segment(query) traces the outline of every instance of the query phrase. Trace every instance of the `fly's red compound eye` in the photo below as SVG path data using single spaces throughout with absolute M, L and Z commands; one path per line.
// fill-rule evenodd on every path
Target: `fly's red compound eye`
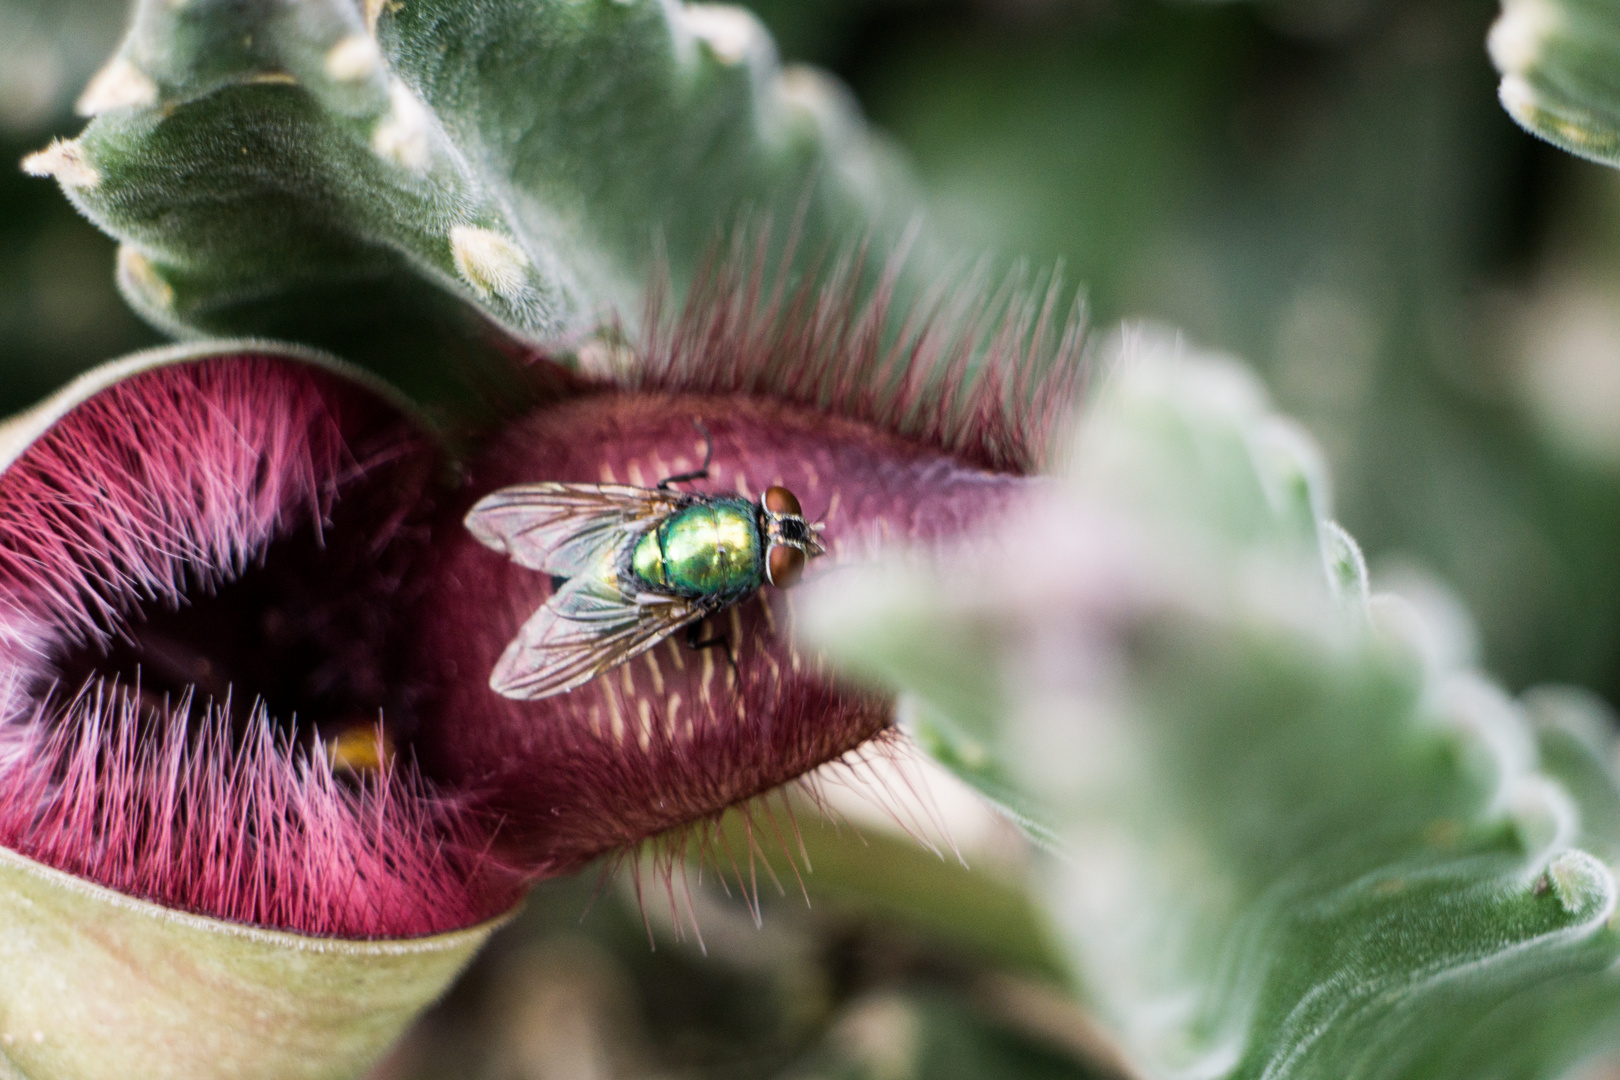
M 766 510 L 774 514 L 789 514 L 802 517 L 802 511 L 800 503 L 794 494 L 786 488 L 778 486 L 771 486 L 765 492 L 762 499 L 762 503 Z
M 807 559 L 803 550 L 785 545 L 778 544 L 770 547 L 767 559 L 767 577 L 771 585 L 780 588 L 786 588 L 797 582 L 802 574 Z

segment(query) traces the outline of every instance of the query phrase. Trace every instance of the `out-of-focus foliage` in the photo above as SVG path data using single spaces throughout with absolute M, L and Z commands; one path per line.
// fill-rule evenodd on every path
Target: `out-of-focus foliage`
M 1505 0 L 1502 15 L 1489 36 L 1491 55 L 1501 73 L 1500 95 L 1503 106 L 1528 130 L 1575 154 L 1609 165 L 1620 165 L 1620 13 L 1602 0 Z
M 26 0 L 7 0 L 0 4 L 0 132 L 7 137 L 32 136 L 63 119 L 89 76 L 103 63 L 116 44 L 127 14 L 127 0 L 72 0 L 62 3 L 33 3 Z
M 851 81 L 872 119 L 912 154 L 945 244 L 1063 263 L 1088 292 L 1098 326 L 1128 315 L 1160 318 L 1256 364 L 1285 408 L 1312 429 L 1333 462 L 1341 515 L 1366 545 L 1376 573 L 1419 566 L 1448 580 L 1478 617 L 1489 667 L 1517 687 L 1553 677 L 1620 692 L 1620 568 L 1611 539 L 1620 528 L 1620 430 L 1602 419 L 1620 413 L 1620 383 L 1604 374 L 1620 355 L 1620 327 L 1602 315 L 1616 276 L 1589 252 L 1614 252 L 1613 182 L 1521 135 L 1497 105 L 1485 38 L 1499 10 L 1496 0 L 1383 0 L 1276 3 L 1049 2 L 952 4 L 874 0 L 866 4 L 812 5 L 826 20 L 807 28 L 803 5 L 766 4 L 767 19 Z
M 1081 1064 L 1102 1052 L 1086 1018 L 1062 992 L 1042 937 L 1032 934 L 1028 902 L 1015 890 L 983 873 L 968 874 L 905 841 L 874 832 L 861 841 L 812 818 L 804 819 L 802 838 L 817 870 L 800 884 L 780 852 L 764 863 L 710 864 L 700 883 L 694 866 L 675 879 L 678 909 L 658 874 L 642 867 L 640 898 L 628 867 L 605 887 L 594 877 L 546 883 L 453 992 L 375 1073 L 371 1080 L 499 1080 L 511 1077 L 691 1077 L 878 1080 L 1110 1080 L 1106 1066 Z M 949 925 L 920 926 L 908 904 L 884 908 L 861 897 L 885 877 L 909 897 L 938 893 Z M 748 844 L 733 819 L 730 841 Z M 763 907 L 757 925 L 752 906 L 756 894 Z
M 1066 476 L 944 568 L 893 566 L 829 579 L 809 609 L 816 636 L 848 666 L 910 695 L 910 729 L 943 761 L 1036 824 L 1056 845 L 1044 896 L 1067 934 L 1090 995 L 1148 1076 L 1551 1078 L 1620 1037 L 1620 935 L 1615 924 L 1620 783 L 1612 716 L 1573 691 L 1539 691 L 1521 706 L 1458 661 L 1450 642 L 1416 610 L 1391 597 L 1370 598 L 1359 550 L 1327 517 L 1326 482 L 1313 448 L 1268 408 L 1258 383 L 1230 362 L 1192 356 L 1175 340 L 1146 337 L 1126 344 L 1085 419 Z

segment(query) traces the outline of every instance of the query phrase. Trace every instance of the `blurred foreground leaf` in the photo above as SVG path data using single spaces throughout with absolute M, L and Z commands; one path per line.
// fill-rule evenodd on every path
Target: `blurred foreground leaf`
M 1549 240 L 1554 231 L 1591 239 L 1601 227 L 1567 181 L 1599 173 L 1522 135 L 1494 102 L 1495 74 L 1481 44 L 1498 9 L 1496 0 L 1387 0 L 1366 5 L 1366 18 L 1343 38 L 1308 43 L 1276 33 L 1252 4 L 1178 4 L 1144 0 L 1028 23 L 922 19 L 854 80 L 873 114 L 912 153 L 946 243 L 1060 259 L 1087 288 L 1097 325 L 1149 314 L 1255 363 L 1285 409 L 1310 429 L 1332 462 L 1338 511 L 1366 548 L 1376 573 L 1413 564 L 1444 576 L 1474 613 L 1491 670 L 1516 689 L 1549 679 L 1579 682 L 1620 701 L 1620 562 L 1612 553 L 1620 496 L 1614 475 L 1574 464 L 1523 406 L 1526 336 L 1539 346 L 1553 336 L 1517 325 L 1517 298 L 1531 269 L 1560 279 L 1580 273 Z M 1607 418 L 1601 370 L 1563 394 Z M 1602 368 L 1615 351 L 1607 341 L 1588 366 Z
M 1615 1039 L 1620 1012 L 1620 952 L 1611 861 L 1620 850 L 1612 736 L 1584 698 L 1540 692 L 1528 710 L 1455 661 L 1456 649 L 1404 601 L 1369 596 L 1356 546 L 1329 520 L 1326 481 L 1311 444 L 1270 410 L 1256 381 L 1232 362 L 1188 355 L 1174 339 L 1130 337 L 1081 428 L 1070 472 L 1016 520 L 944 568 L 903 565 L 829 581 L 810 608 L 809 625 L 847 666 L 906 692 L 907 724 L 925 748 L 1037 827 L 1060 852 L 1048 865 L 1046 898 L 1092 999 L 1147 1075 L 1286 1077 L 1548 1077 Z
M 1069 1056 L 976 1010 L 959 998 L 937 991 L 908 988 L 870 995 L 852 1002 L 838 1017 L 825 1038 L 798 1063 L 780 1075 L 780 1080 L 1084 1080 L 1111 1075 L 1102 1070 L 1081 1067 Z
M 511 1077 L 684 1078 L 691 1080 L 898 1080 L 961 1077 L 1101 1078 L 1114 1074 L 1081 1063 L 1096 1056 L 1095 1032 L 1050 981 L 984 968 L 927 938 L 900 930 L 900 919 L 866 923 L 857 910 L 817 892 L 814 912 L 797 895 L 767 911 L 760 924 L 734 882 L 728 896 L 712 876 L 691 883 L 704 943 L 676 926 L 659 882 L 639 901 L 626 871 L 612 887 L 591 876 L 545 882 L 532 893 L 525 911 L 496 937 L 449 996 L 412 1032 L 371 1080 L 506 1080 Z M 846 897 L 861 889 L 854 875 L 834 869 Z M 831 844 L 821 844 L 817 856 L 829 856 Z

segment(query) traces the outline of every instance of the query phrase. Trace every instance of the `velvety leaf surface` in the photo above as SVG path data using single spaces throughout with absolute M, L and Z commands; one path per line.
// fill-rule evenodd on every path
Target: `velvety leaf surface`
M 341 1080 L 359 1074 L 450 982 L 495 929 L 495 923 L 408 942 L 340 942 L 269 931 L 193 916 L 123 896 L 0 849 L 0 1067 L 4 1080 L 112 1080 L 135 1075 L 194 1080 L 225 1075 L 251 1080 Z
M 465 339 L 470 309 L 527 342 L 547 340 L 587 327 L 614 310 L 633 320 L 655 255 L 665 253 L 679 280 L 724 229 L 747 215 L 770 216 L 784 235 L 798 213 L 810 246 L 853 237 L 907 212 L 905 181 L 832 80 L 809 69 L 781 69 L 764 28 L 739 8 L 639 0 L 390 4 L 321 0 L 275 5 L 142 0 L 122 48 L 91 82 L 79 104 L 94 120 L 78 141 L 49 149 L 24 166 L 56 177 L 81 209 L 120 240 L 119 281 L 127 299 L 152 322 L 175 333 L 254 331 L 338 345 L 349 355 L 397 368 L 386 353 L 418 346 L 425 327 Z
M 1148 1076 L 1259 1077 L 1552 1077 L 1613 1036 L 1620 995 L 1612 859 L 1617 821 L 1611 726 L 1598 705 L 1571 692 L 1538 692 L 1521 705 L 1455 661 L 1453 647 L 1411 604 L 1368 594 L 1356 546 L 1328 518 L 1327 484 L 1310 443 L 1272 412 L 1255 380 L 1229 360 L 1188 356 L 1178 341 L 1149 335 L 1127 339 L 1079 433 L 1069 474 L 1006 527 L 941 568 L 902 564 L 828 584 L 811 606 L 808 624 L 850 668 L 905 691 L 905 723 L 940 759 L 1036 824 L 1058 851 L 1047 867 L 1048 901 L 1092 998 Z
M 1579 156 L 1610 165 L 1620 165 L 1620 12 L 1603 0 L 1504 0 L 1502 13 L 1489 39 L 1491 56 L 1502 75 L 1500 95 L 1503 106 L 1525 129 Z

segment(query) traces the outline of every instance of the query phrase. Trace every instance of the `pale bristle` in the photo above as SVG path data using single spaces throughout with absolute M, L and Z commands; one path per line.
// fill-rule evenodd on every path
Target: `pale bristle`
M 875 810 L 903 834 L 939 858 L 945 858 L 947 853 L 964 868 L 968 865 L 920 767 L 926 753 L 898 728 L 890 728 L 862 745 L 800 778 L 796 783 L 803 797 L 827 819 L 837 822 L 844 820 L 827 791 L 834 786 L 843 788 Z

